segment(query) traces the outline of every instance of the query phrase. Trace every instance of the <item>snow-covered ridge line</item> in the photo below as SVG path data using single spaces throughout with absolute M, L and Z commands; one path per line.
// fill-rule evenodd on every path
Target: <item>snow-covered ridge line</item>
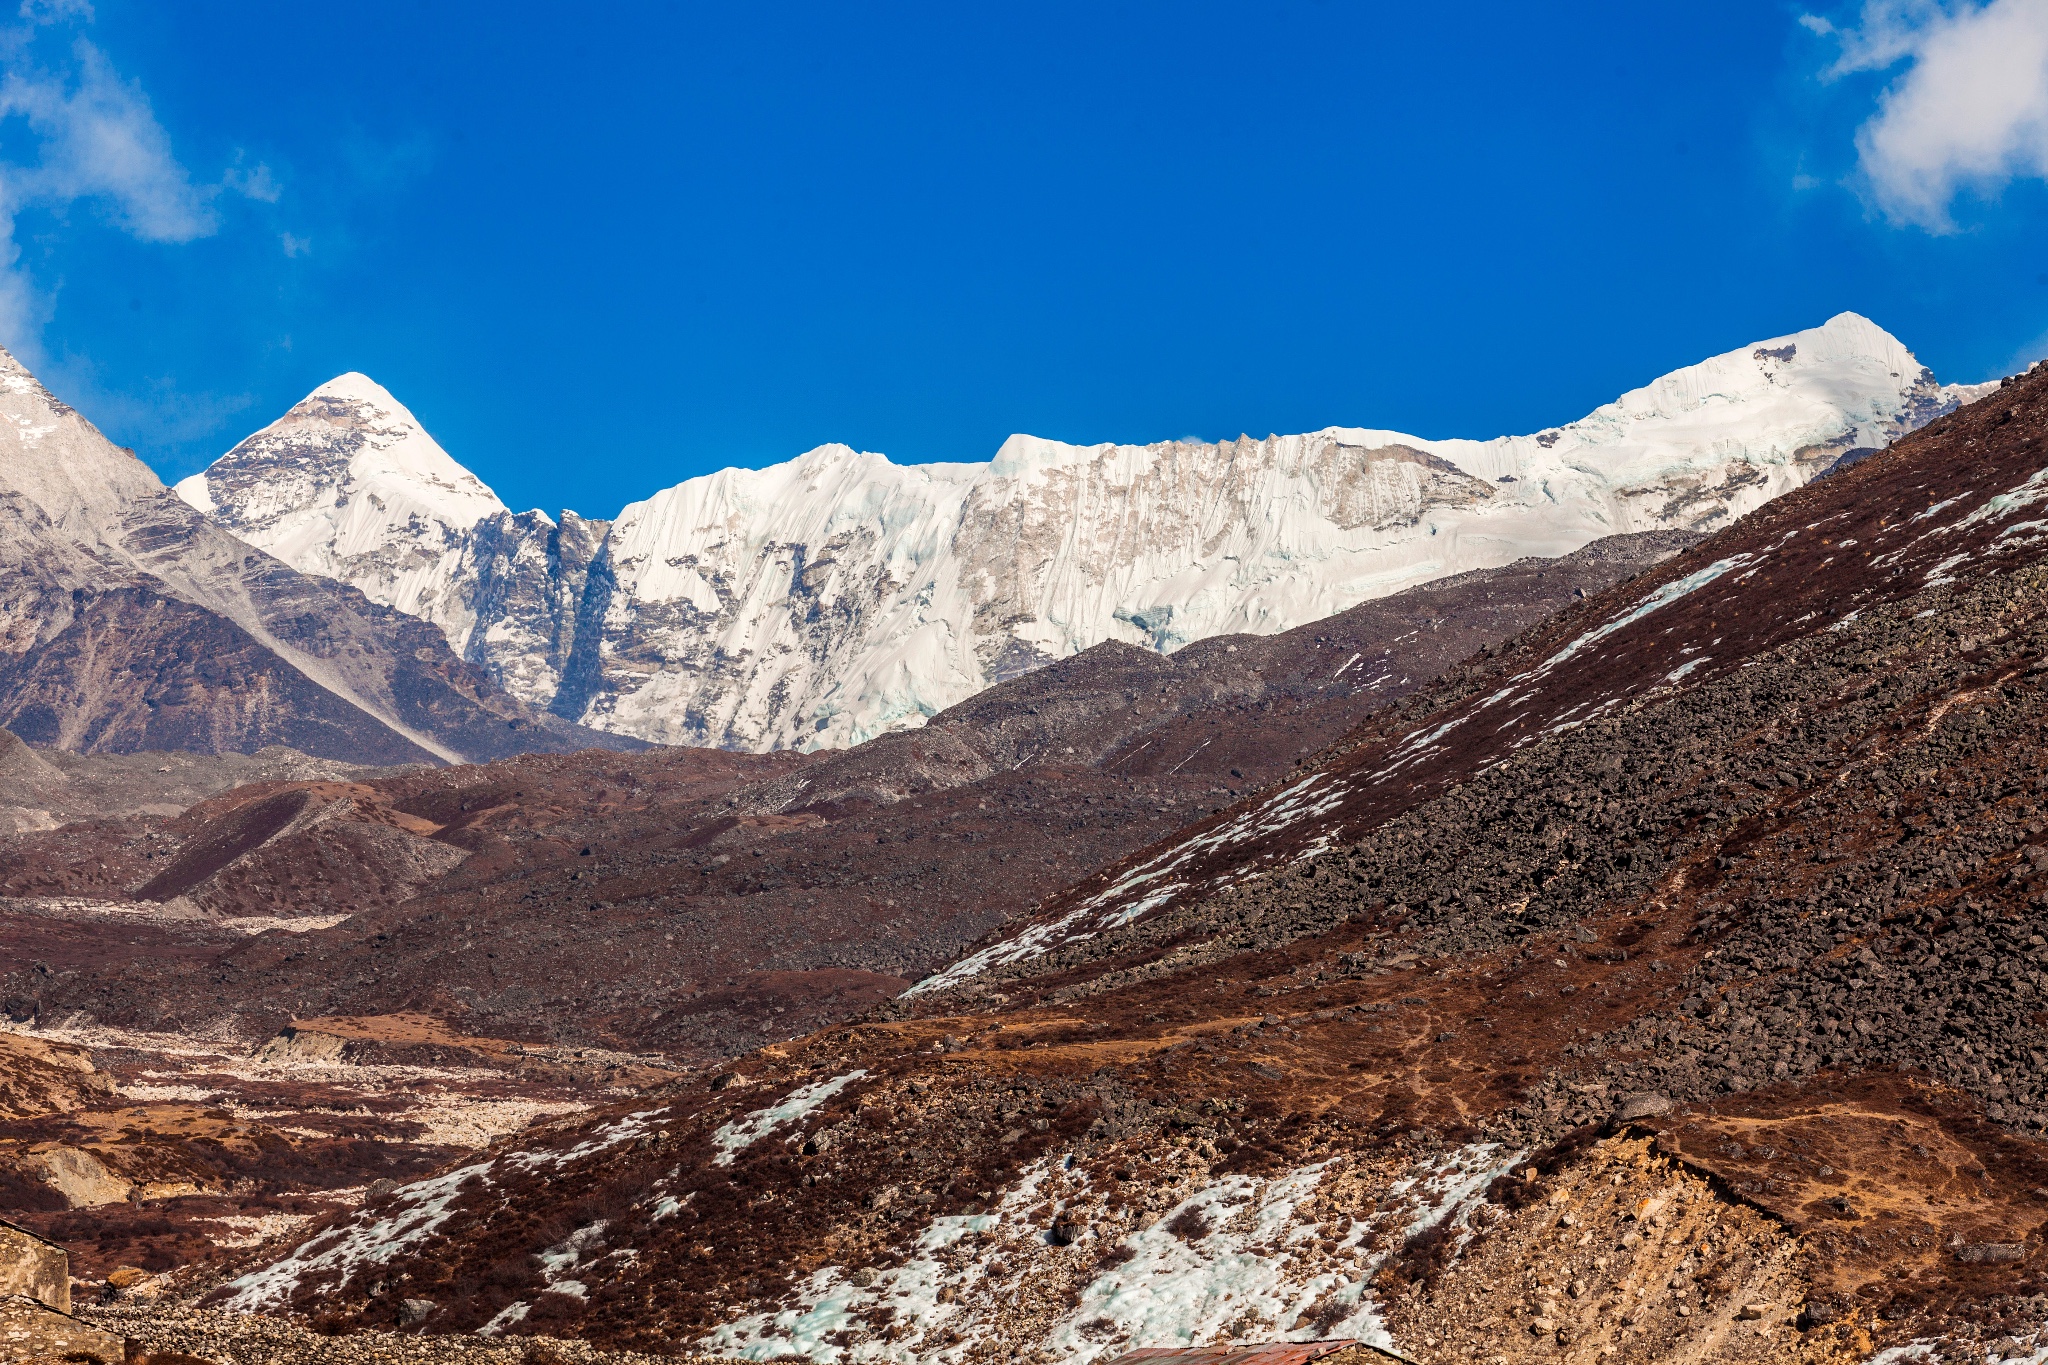
M 1755 343 L 1671 373 L 1565 426 L 1488 440 L 1431 439 L 1361 426 L 1236 441 L 1083 446 L 1013 435 L 990 461 L 906 465 L 832 444 L 766 469 L 729 469 L 686 481 L 624 509 L 612 523 L 510 513 L 369 380 L 345 375 L 179 488 L 189 501 L 293 564 L 354 582 L 373 598 L 425 617 L 521 698 L 583 723 L 660 742 L 756 749 L 847 745 L 924 720 L 996 681 L 1111 639 L 1167 651 L 1222 632 L 1279 632 L 1446 574 L 1569 552 L 1603 535 L 1660 528 L 1713 529 L 1815 476 L 1851 450 L 1883 446 L 1984 389 L 1939 385 L 1901 343 L 1865 318 L 1843 313 L 1820 327 Z

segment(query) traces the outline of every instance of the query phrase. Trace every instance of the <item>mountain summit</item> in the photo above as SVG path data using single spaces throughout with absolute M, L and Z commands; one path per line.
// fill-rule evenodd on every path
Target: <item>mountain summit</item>
M 492 491 L 450 456 L 388 391 L 363 374 L 348 373 L 320 386 L 277 421 L 246 439 L 205 471 L 180 481 L 174 490 L 185 502 L 302 570 L 355 584 L 374 600 L 440 624 L 449 615 L 445 594 L 469 532 L 480 520 L 507 510 Z M 450 639 L 459 650 L 463 641 L 458 631 Z
M 766 469 L 729 469 L 686 481 L 624 509 L 614 523 L 509 513 L 366 379 L 346 375 L 179 487 L 188 500 L 305 571 L 333 575 L 439 626 L 453 646 L 526 701 L 595 727 L 663 742 L 749 749 L 839 747 L 924 720 L 987 686 L 1112 639 L 1165 651 L 1226 632 L 1277 633 L 1444 575 L 1569 552 L 1605 535 L 1646 530 L 1711 531 L 1821 472 L 1850 451 L 1883 447 L 1978 391 L 1939 383 L 1894 336 L 1847 312 L 1816 328 L 1755 343 L 1674 372 L 1562 427 L 1488 440 L 1431 439 L 1351 426 L 1263 439 L 1078 446 L 1017 434 L 989 462 L 906 465 L 832 444 Z

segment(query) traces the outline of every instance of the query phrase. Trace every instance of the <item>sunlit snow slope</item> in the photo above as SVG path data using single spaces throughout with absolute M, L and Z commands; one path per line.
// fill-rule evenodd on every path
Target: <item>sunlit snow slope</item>
M 345 578 L 373 597 L 427 617 L 517 694 L 587 724 L 656 741 L 758 749 L 851 744 L 922 720 L 995 681 L 1113 638 L 1166 650 L 1225 631 L 1281 631 L 1434 577 L 1569 551 L 1606 534 L 1661 528 L 1713 529 L 1809 479 L 1852 449 L 1883 446 L 1974 393 L 1936 380 L 1892 335 L 1846 312 L 1821 327 L 1744 347 L 1670 374 L 1562 428 L 1490 440 L 1433 440 L 1359 427 L 1218 443 L 1075 446 L 1014 435 L 989 462 L 903 466 L 834 444 L 764 470 L 730 469 L 685 482 L 626 508 L 612 524 L 507 512 L 372 383 L 347 375 L 180 487 L 187 499 L 297 566 Z

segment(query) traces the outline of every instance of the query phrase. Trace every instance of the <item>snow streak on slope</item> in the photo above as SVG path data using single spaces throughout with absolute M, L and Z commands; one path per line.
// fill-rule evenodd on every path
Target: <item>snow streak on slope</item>
M 373 597 L 430 615 L 469 656 L 567 718 L 652 740 L 754 749 L 846 745 L 921 721 L 996 681 L 1111 639 L 1166 650 L 1223 632 L 1278 632 L 1446 574 L 1568 552 L 1604 535 L 1660 528 L 1714 529 L 1807 480 L 1853 449 L 1883 446 L 1977 391 L 1941 387 L 1898 341 L 1864 318 L 1844 313 L 1821 327 L 1742 348 L 1673 373 L 1563 428 L 1487 441 L 1433 440 L 1359 427 L 1227 442 L 1075 446 L 1015 435 L 989 463 L 904 466 L 832 445 L 763 471 L 731 469 L 681 484 L 624 509 L 569 590 L 524 590 L 522 625 L 500 629 L 490 594 L 460 585 L 462 553 L 446 553 L 431 595 L 366 550 L 339 569 Z M 392 542 L 396 559 L 427 555 L 411 530 Z M 294 561 L 309 568 L 338 557 L 311 545 Z M 544 635 L 553 651 L 544 667 L 525 667 Z

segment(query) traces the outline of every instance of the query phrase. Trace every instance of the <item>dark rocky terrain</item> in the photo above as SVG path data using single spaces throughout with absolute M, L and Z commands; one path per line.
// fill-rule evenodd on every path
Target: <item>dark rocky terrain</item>
M 1291 765 L 1472 650 L 1678 550 L 1689 538 L 1661 534 L 1599 543 L 1570 557 L 1442 580 L 1282 636 L 1218 638 L 1168 656 L 1111 644 L 998 687 L 912 731 L 835 753 L 744 755 L 698 750 L 547 756 L 349 781 L 247 783 L 172 816 L 86 821 L 0 843 L 1 934 L 0 1001 L 21 1021 L 83 1015 L 131 1028 L 231 1029 L 261 1039 L 296 1017 L 426 1011 L 485 1036 L 651 1048 L 698 1062 L 807 1032 L 876 1004 L 955 957 L 976 938 L 1110 861 L 1283 776 Z M 111 940 L 79 900 L 127 905 L 129 934 Z M 269 932 L 223 936 L 215 921 L 294 920 Z
M 241 786 L 262 782 L 329 781 L 389 775 L 406 769 L 368 768 L 310 756 L 278 746 L 246 754 L 230 751 L 218 754 L 170 751 L 83 755 L 56 749 L 33 749 L 8 731 L 0 730 L 0 829 L 10 833 L 40 832 L 82 822 L 176 817 L 203 800 Z
M 1694 548 L 1470 658 L 1312 757 L 1272 753 L 1291 773 L 1061 891 L 919 991 L 863 1017 L 521 1138 L 364 1212 L 222 1291 L 238 1307 L 300 1306 L 340 1326 L 392 1324 L 406 1298 L 433 1302 L 428 1330 L 571 1333 L 621 1345 L 814 1358 L 1097 1359 L 1141 1338 L 1366 1335 L 1416 1360 L 1851 1361 L 1916 1342 L 1921 1359 L 2034 1358 L 2048 1314 L 2048 694 L 2047 369 L 1765 508 Z

